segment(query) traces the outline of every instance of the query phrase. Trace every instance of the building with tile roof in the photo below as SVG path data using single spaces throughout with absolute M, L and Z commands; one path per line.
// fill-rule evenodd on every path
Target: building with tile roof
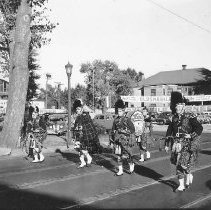
M 152 76 L 142 80 L 137 86 L 133 88 L 134 90 L 134 96 L 155 96 L 153 97 L 160 96 L 170 96 L 172 91 L 178 91 L 182 92 L 186 96 L 190 96 L 194 95 L 194 86 L 199 82 L 206 81 L 209 75 L 211 77 L 211 71 L 205 68 L 194 68 L 186 69 L 186 65 L 182 65 L 182 69 L 171 71 L 163 71 L 156 74 Z M 158 107 L 165 111 L 169 110 L 169 102 L 160 102 L 155 100 L 154 102 L 128 102 L 128 107 L 141 107 L 146 106 L 151 109 L 155 109 Z M 199 102 L 194 102 L 191 104 L 199 105 L 203 104 L 201 101 Z M 208 102 L 205 103 L 209 104 Z
M 4 76 L 3 74 L 0 74 L 0 99 L 7 99 L 8 97 L 8 90 L 9 82 L 9 78 Z

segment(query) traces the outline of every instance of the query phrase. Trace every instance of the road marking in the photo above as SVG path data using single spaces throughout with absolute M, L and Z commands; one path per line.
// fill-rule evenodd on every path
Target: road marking
M 64 164 L 55 166 L 51 166 L 42 168 L 33 168 L 32 170 L 30 166 L 30 169 L 26 168 L 27 169 L 22 169 L 22 171 L 15 172 L 11 172 L 5 173 L 0 174 L 0 177 L 11 176 L 15 175 L 19 175 L 28 173 L 39 172 L 47 170 L 62 168 L 65 167 L 63 168 L 68 167 L 76 164 L 74 163 L 70 163 L 68 164 Z
M 189 208 L 193 207 L 198 204 L 205 201 L 206 200 L 211 198 L 211 194 L 209 194 L 207 195 L 202 197 L 194 201 L 184 205 L 181 207 L 179 208 Z
M 117 188 L 116 191 L 112 191 L 98 195 L 87 198 L 80 201 L 79 200 L 79 204 L 72 205 L 64 207 L 59 207 L 59 209 L 66 210 L 64 209 L 69 209 L 82 206 L 88 205 L 95 202 L 100 201 L 107 199 L 109 199 L 116 196 L 130 192 L 135 190 L 139 190 L 146 187 L 150 186 L 154 184 L 162 184 L 161 181 L 164 180 L 168 180 L 176 177 L 176 175 L 172 175 L 164 177 L 158 181 L 150 181 L 143 185 L 144 184 L 139 184 L 128 186 L 130 187 L 122 188 Z M 211 164 L 209 164 L 204 166 L 196 168 L 197 169 L 193 170 L 194 172 L 205 169 L 211 167 Z
M 110 172 L 109 170 L 105 169 L 100 169 L 95 171 L 87 173 L 87 172 L 83 174 L 73 174 L 66 176 L 55 178 L 46 179 L 42 179 L 38 181 L 35 182 L 25 183 L 17 185 L 11 186 L 12 188 L 25 189 L 30 188 L 37 187 L 41 185 L 45 185 L 57 182 L 58 181 L 64 181 L 73 179 L 78 178 L 89 175 L 93 175 L 97 172 L 98 173 L 106 173 Z M 48 170 L 52 169 L 56 169 L 60 168 L 67 167 L 75 165 L 75 163 L 71 163 L 73 164 L 64 164 L 56 166 L 47 167 L 43 168 L 32 169 L 19 172 L 12 172 L 1 174 L 0 177 L 6 176 L 19 175 L 28 173 L 39 172 Z M 139 165 L 146 165 L 149 163 L 151 163 L 161 161 L 169 158 L 169 156 L 165 156 L 163 157 L 154 158 L 152 159 L 144 162 Z M 112 158 L 103 156 L 105 157 L 100 157 L 103 159 L 95 162 L 100 162 L 106 160 L 111 160 Z M 0 193 L 4 192 L 6 190 L 2 190 Z M 175 175 L 171 176 L 174 177 Z M 202 167 L 199 168 L 202 169 Z M 206 165 L 205 168 L 207 167 Z
M 47 179 L 42 179 L 38 181 L 34 182 L 20 184 L 14 185 L 8 185 L 9 188 L 13 188 L 11 189 L 4 189 L 0 191 L 0 193 L 5 193 L 3 192 L 9 191 L 15 189 L 29 189 L 45 185 L 48 185 L 57 182 L 61 182 L 74 179 L 80 178 L 85 176 L 94 175 L 96 174 L 108 172 L 108 170 L 104 169 L 100 169 L 95 171 L 85 173 L 83 174 L 72 174 L 70 175 L 57 178 Z

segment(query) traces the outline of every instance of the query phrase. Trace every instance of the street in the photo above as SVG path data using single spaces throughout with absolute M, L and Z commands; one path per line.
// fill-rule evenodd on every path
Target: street
M 152 148 L 152 158 L 144 163 L 138 162 L 139 156 L 137 155 L 136 160 L 135 173 L 132 175 L 128 174 L 126 170 L 123 176 L 119 177 L 114 176 L 116 161 L 115 156 L 109 152 L 94 156 L 92 166 L 80 169 L 76 169 L 79 162 L 78 154 L 73 150 L 69 150 L 64 152 L 59 150 L 55 153 L 47 153 L 44 163 L 34 163 L 22 157 L 6 158 L 0 159 L 0 203 L 2 209 L 69 209 L 78 208 L 101 209 L 106 209 L 110 208 L 114 209 L 149 208 L 200 208 L 207 209 L 211 204 L 211 182 L 210 178 L 211 170 L 211 147 L 210 134 L 202 134 L 201 150 L 194 174 L 194 179 L 192 187 L 184 192 L 175 193 L 173 190 L 178 183 L 175 174 L 175 167 L 169 163 L 169 154 Z

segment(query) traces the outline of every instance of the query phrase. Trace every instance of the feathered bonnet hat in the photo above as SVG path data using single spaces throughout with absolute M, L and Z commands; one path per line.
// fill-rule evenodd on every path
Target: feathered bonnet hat
M 188 104 L 187 103 L 188 101 L 187 100 L 180 92 L 174 91 L 172 92 L 171 93 L 170 106 L 170 110 L 171 108 L 173 115 L 176 111 L 176 105 L 180 103 Z
M 118 114 L 118 109 L 121 108 L 119 109 L 124 109 L 125 107 L 124 103 L 122 99 L 118 99 L 115 104 L 115 114 Z
M 73 104 L 73 111 L 75 114 L 77 107 L 82 107 L 82 104 L 80 100 L 76 99 Z

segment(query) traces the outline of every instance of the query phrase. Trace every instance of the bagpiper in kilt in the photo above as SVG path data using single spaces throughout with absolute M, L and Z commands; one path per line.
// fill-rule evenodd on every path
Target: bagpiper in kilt
M 184 109 L 184 100 L 180 94 L 173 92 L 173 98 L 176 96 L 177 103 L 175 103 L 175 111 L 173 115 L 172 120 L 168 127 L 166 134 L 167 139 L 166 144 L 167 146 L 172 136 L 173 140 L 171 147 L 171 163 L 176 164 L 176 173 L 178 177 L 180 185 L 175 191 L 184 191 L 186 186 L 187 189 L 191 183 L 192 185 L 193 177 L 191 171 L 197 159 L 200 143 L 200 136 L 203 130 L 203 128 L 193 113 L 186 113 Z M 186 184 L 184 184 L 185 178 L 186 180 Z
M 73 129 L 73 136 L 75 140 L 75 146 L 74 148 L 79 152 L 79 156 L 81 163 L 78 168 L 82 168 L 85 166 L 90 166 L 92 161 L 92 158 L 90 154 L 97 153 L 100 148 L 100 144 L 97 132 L 94 125 L 89 113 L 85 112 L 84 111 L 80 100 L 76 100 L 73 105 L 73 109 L 77 114 Z M 85 156 L 87 160 L 87 164 L 85 161 Z
M 73 131 L 74 129 L 74 134 L 75 140 L 80 142 L 81 144 L 81 148 L 82 150 L 86 150 L 91 153 L 96 153 L 99 146 L 99 140 L 98 135 L 92 120 L 90 116 L 87 112 L 83 112 L 82 114 L 77 116 L 75 121 Z
M 111 137 L 114 144 L 114 152 L 117 156 L 117 160 L 118 166 L 119 171 L 114 175 L 118 175 L 117 176 L 123 175 L 123 159 L 125 155 L 127 159 L 129 164 L 130 169 L 129 173 L 131 174 L 134 172 L 134 168 L 135 166 L 133 160 L 133 148 L 137 146 L 135 136 L 135 129 L 134 125 L 130 119 L 131 118 L 128 118 L 124 112 L 124 105 L 123 101 L 120 99 L 116 102 L 116 106 L 118 114 L 113 123 L 111 134 Z M 122 112 L 122 114 L 119 113 Z
M 144 107 L 142 111 L 144 118 L 144 127 L 143 132 L 141 136 L 141 140 L 139 145 L 140 147 L 140 154 L 141 158 L 139 160 L 140 162 L 144 162 L 145 160 L 144 156 L 146 153 L 146 159 L 150 159 L 151 156 L 148 148 L 150 144 L 151 144 L 153 140 L 152 131 L 152 121 L 151 116 L 150 116 L 146 107 Z

